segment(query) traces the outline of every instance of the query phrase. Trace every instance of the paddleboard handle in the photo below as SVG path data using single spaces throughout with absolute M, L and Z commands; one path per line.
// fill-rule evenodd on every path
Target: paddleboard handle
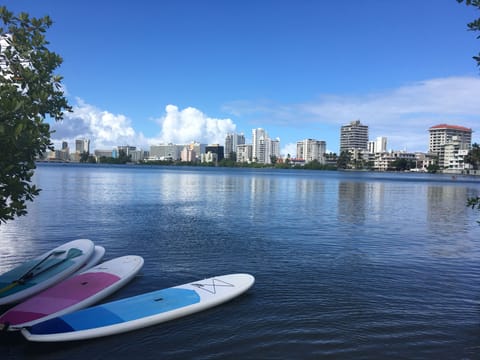
M 52 256 L 57 256 L 66 252 L 66 250 L 61 250 L 52 252 L 45 257 L 38 263 L 30 269 L 23 275 L 19 278 L 13 281 L 8 285 L 0 289 L 0 294 L 4 292 L 8 291 L 18 285 L 23 285 L 26 281 L 55 267 L 71 259 L 83 254 L 82 250 L 75 248 L 70 248 L 65 257 L 58 261 L 50 265 L 45 268 L 40 268 L 40 271 L 35 273 L 34 270 L 39 268 L 39 266 Z

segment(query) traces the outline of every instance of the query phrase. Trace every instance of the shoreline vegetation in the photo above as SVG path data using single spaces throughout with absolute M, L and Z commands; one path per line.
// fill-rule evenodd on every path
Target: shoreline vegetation
M 213 168 L 217 167 L 230 168 L 272 169 L 314 170 L 335 171 L 360 172 L 383 173 L 414 173 L 451 175 L 453 180 L 458 176 L 480 176 L 480 170 L 470 170 L 453 173 L 439 169 L 432 169 L 425 171 L 421 169 L 411 168 L 392 168 L 385 171 L 380 171 L 369 168 L 342 168 L 335 165 L 329 164 L 324 165 L 315 160 L 303 165 L 285 163 L 265 164 L 252 162 L 248 163 L 237 162 L 225 159 L 217 163 L 213 162 L 193 162 L 166 160 L 147 161 L 141 162 L 117 161 L 120 159 L 106 158 L 107 161 L 93 162 L 78 162 L 59 160 L 37 160 L 36 162 L 40 164 L 84 165 L 99 166 L 103 165 L 136 166 L 157 166 L 180 167 L 198 167 Z

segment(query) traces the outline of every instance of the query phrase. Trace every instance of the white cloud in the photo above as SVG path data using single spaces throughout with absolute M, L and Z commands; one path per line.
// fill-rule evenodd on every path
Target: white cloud
M 471 127 L 474 131 L 474 141 L 480 142 L 475 139 L 480 117 L 480 102 L 477 97 L 480 92 L 480 77 L 448 77 L 417 82 L 380 92 L 360 95 L 339 95 L 325 94 L 308 102 L 293 104 L 283 104 L 265 100 L 257 102 L 251 101 L 238 101 L 227 104 L 224 108 L 243 121 L 244 126 L 249 122 L 253 127 L 275 128 L 269 132 L 279 135 L 285 142 L 282 146 L 281 153 L 296 156 L 296 141 L 308 137 L 326 140 L 328 149 L 335 149 L 338 142 L 340 126 L 356 119 L 369 126 L 370 139 L 380 136 L 386 136 L 388 140 L 387 148 L 396 150 L 403 149 L 411 151 L 426 151 L 428 146 L 428 128 L 439 123 L 446 123 Z M 124 115 L 102 110 L 79 99 L 73 113 L 66 113 L 62 122 L 52 124 L 52 129 L 56 130 L 52 137 L 56 147 L 63 141 L 68 141 L 71 147 L 76 139 L 81 137 L 90 138 L 93 149 L 108 149 L 121 145 L 131 145 L 147 149 L 149 145 L 168 142 L 180 144 L 195 141 L 208 144 L 215 143 L 224 144 L 225 135 L 230 132 L 235 132 L 237 126 L 230 118 L 223 119 L 211 118 L 198 109 L 191 107 L 180 109 L 174 105 L 166 105 L 164 114 L 157 120 L 159 127 L 158 131 L 152 130 L 152 136 L 156 131 L 156 136 L 147 138 L 140 132 L 136 131 L 131 120 Z
M 82 99 L 77 99 L 77 103 L 73 108 L 73 113 L 65 113 L 63 121 L 51 124 L 51 128 L 56 131 L 52 136 L 52 140 L 56 148 L 60 147 L 62 141 L 67 141 L 72 148 L 77 138 L 89 138 L 91 142 L 91 150 L 100 149 L 111 149 L 120 145 L 132 145 L 148 150 L 150 144 L 166 143 L 170 142 L 180 144 L 188 143 L 194 141 L 210 144 L 215 143 L 223 144 L 227 133 L 234 132 L 236 127 L 231 119 L 217 119 L 209 117 L 197 109 L 190 107 L 180 110 L 175 105 L 167 105 L 165 109 L 165 115 L 158 120 L 160 127 L 160 133 L 155 137 L 147 138 L 140 132 L 136 132 L 130 119 L 121 114 L 115 114 L 86 103 Z
M 326 94 L 308 102 L 297 104 L 285 104 L 280 107 L 263 101 L 258 103 L 245 101 L 239 101 L 228 104 L 225 108 L 238 116 L 244 116 L 260 118 L 268 118 L 270 123 L 285 128 L 289 127 L 298 129 L 310 127 L 314 125 L 324 134 L 329 131 L 330 140 L 337 142 L 340 126 L 358 118 L 369 127 L 369 134 L 372 139 L 378 136 L 387 136 L 389 149 L 406 149 L 412 151 L 425 151 L 428 146 L 428 130 L 431 126 L 441 123 L 455 124 L 478 129 L 480 114 L 480 102 L 477 97 L 480 92 L 480 77 L 447 77 L 416 82 L 382 92 L 359 95 L 336 95 Z M 327 146 L 332 146 L 327 141 Z
M 147 142 L 142 133 L 136 133 L 127 117 L 121 114 L 114 114 L 105 110 L 102 110 L 86 103 L 82 99 L 77 99 L 77 105 L 73 107 L 73 113 L 65 113 L 64 120 L 60 122 L 54 123 L 51 127 L 55 132 L 52 136 L 52 140 L 57 148 L 62 141 L 68 141 L 70 146 L 74 146 L 75 139 L 82 138 L 90 139 L 91 143 L 91 150 L 98 149 L 110 149 L 119 145 L 131 145 L 138 146 L 145 145 Z
M 297 148 L 296 143 L 288 143 L 283 146 L 281 150 L 281 154 L 282 156 L 286 156 L 290 153 L 290 157 L 294 158 L 297 156 L 296 151 Z
M 199 110 L 191 107 L 180 110 L 176 105 L 167 105 L 165 109 L 166 113 L 163 117 L 158 120 L 161 127 L 161 132 L 156 142 L 184 144 L 189 143 L 193 141 L 210 144 L 215 143 L 224 144 L 225 134 L 235 131 L 236 126 L 231 119 L 217 119 L 209 117 Z

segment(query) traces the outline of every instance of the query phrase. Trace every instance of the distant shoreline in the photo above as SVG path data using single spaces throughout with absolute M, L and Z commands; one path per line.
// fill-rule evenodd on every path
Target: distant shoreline
M 41 160 L 36 162 L 37 165 L 78 166 L 105 168 L 103 167 L 126 167 L 131 168 L 136 166 L 141 167 L 159 167 L 184 168 L 188 167 L 195 168 L 209 168 L 252 169 L 291 170 L 335 171 L 349 173 L 360 173 L 383 174 L 407 174 L 430 175 L 451 176 L 452 180 L 456 180 L 457 177 L 480 177 L 480 170 L 470 170 L 469 173 L 439 172 L 433 173 L 417 171 L 377 171 L 365 169 L 341 169 L 330 167 L 332 168 L 310 168 L 301 166 L 293 167 L 280 167 L 272 165 L 266 166 L 262 164 L 259 166 L 241 166 L 207 165 L 187 163 L 132 163 L 121 164 L 99 163 L 88 163 L 61 161 L 60 160 L 50 161 Z

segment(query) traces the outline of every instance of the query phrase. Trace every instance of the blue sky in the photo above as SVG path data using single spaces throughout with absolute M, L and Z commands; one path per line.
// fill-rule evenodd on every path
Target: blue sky
M 263 127 L 272 138 L 280 138 L 282 153 L 296 156 L 295 143 L 306 138 L 326 141 L 328 151 L 338 152 L 340 127 L 356 119 L 369 126 L 369 137 L 387 136 L 389 150 L 428 151 L 428 128 L 441 122 L 473 128 L 473 141 L 480 143 L 480 72 L 472 58 L 480 50 L 480 42 L 474 33 L 467 31 L 467 23 L 480 16 L 478 11 L 452 0 L 352 0 L 338 1 L 316 0 L 226 0 L 116 1 L 6 0 L 5 6 L 16 13 L 24 11 L 33 16 L 49 15 L 54 22 L 47 34 L 51 49 L 63 56 L 64 62 L 57 72 L 63 76 L 68 98 L 75 111 L 55 125 L 54 142 L 69 141 L 71 148 L 76 137 L 90 137 L 94 149 L 105 149 L 128 144 L 148 149 L 150 145 L 163 142 L 186 143 L 193 141 L 223 144 L 226 132 L 243 132 L 251 142 L 251 129 Z

